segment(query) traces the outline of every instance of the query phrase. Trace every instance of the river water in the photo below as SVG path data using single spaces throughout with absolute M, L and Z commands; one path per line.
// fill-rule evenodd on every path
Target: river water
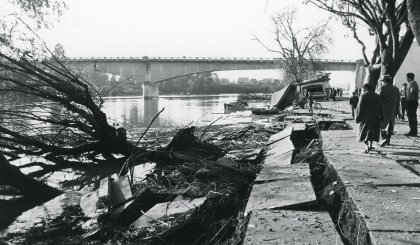
M 158 112 L 163 108 L 165 108 L 164 112 L 159 116 L 152 126 L 152 128 L 166 128 L 183 127 L 189 124 L 199 126 L 207 125 L 213 121 L 221 117 L 215 124 L 230 124 L 250 120 L 249 115 L 250 111 L 239 112 L 228 115 L 224 115 L 224 103 L 235 102 L 238 98 L 238 94 L 225 94 L 221 95 L 189 95 L 161 96 L 157 99 L 147 99 L 145 100 L 141 97 L 106 97 L 103 110 L 107 115 L 111 123 L 117 123 L 126 128 L 146 128 Z M 250 107 L 264 107 L 266 103 L 260 102 L 250 103 Z

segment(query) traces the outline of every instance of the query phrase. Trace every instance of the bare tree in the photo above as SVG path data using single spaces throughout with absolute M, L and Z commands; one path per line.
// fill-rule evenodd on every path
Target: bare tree
M 407 11 L 407 1 L 386 0 L 306 0 L 320 8 L 336 15 L 340 17 L 344 25 L 353 32 L 353 36 L 361 46 L 364 60 L 369 69 L 369 83 L 375 86 L 381 74 L 386 74 L 394 77 L 404 60 L 410 48 L 414 38 L 413 32 L 408 24 Z M 370 34 L 374 37 L 375 44 L 375 48 L 370 59 L 367 57 L 365 41 L 359 38 L 358 32 L 361 26 L 367 26 Z
M 407 0 L 408 17 L 413 31 L 415 33 L 416 39 L 419 45 L 420 45 L 420 2 L 417 0 Z
M 103 100 L 95 87 L 87 81 L 61 63 L 60 59 L 64 54 L 64 50 L 61 45 L 55 48 L 57 52 L 51 52 L 37 35 L 39 29 L 48 25 L 48 16 L 56 14 L 60 15 L 62 10 L 65 6 L 62 2 L 53 0 L 39 0 L 35 1 L 15 0 L 10 3 L 21 10 L 20 16 L 12 12 L 0 19 L 0 97 L 2 101 L 0 109 L 0 185 L 10 185 L 16 187 L 25 195 L 35 195 L 51 198 L 61 192 L 32 179 L 22 173 L 15 167 L 10 164 L 4 156 L 11 158 L 18 158 L 23 155 L 37 155 L 57 164 L 53 165 L 38 163 L 32 163 L 26 166 L 38 165 L 43 168 L 40 173 L 48 173 L 59 169 L 70 168 L 86 169 L 86 163 L 115 163 L 114 153 L 121 154 L 127 157 L 135 153 L 144 152 L 127 141 L 124 128 L 117 129 L 109 125 L 105 114 L 102 110 Z M 117 160 L 121 165 L 125 158 Z
M 88 82 L 59 63 L 54 63 L 47 60 L 37 61 L 25 56 L 18 59 L 0 53 L 1 82 L 0 93 L 4 98 L 10 98 L 16 96 L 31 98 L 30 109 L 27 103 L 13 103 L 17 100 L 3 100 L 8 102 L 4 103 L 0 111 L 2 123 L 0 127 L 0 147 L 8 150 L 5 154 L 27 154 L 43 156 L 50 160 L 56 161 L 66 156 L 76 156 L 98 162 L 100 155 L 109 161 L 113 159 L 112 153 L 117 153 L 127 155 L 133 150 L 133 146 L 128 143 L 124 133 L 109 125 L 105 114 L 101 109 L 103 101 L 96 89 Z
M 307 78 L 320 68 L 315 59 L 328 51 L 328 47 L 331 42 L 330 32 L 328 26 L 328 20 L 323 21 L 313 26 L 303 27 L 296 26 L 296 9 L 287 9 L 272 17 L 272 19 L 274 26 L 274 40 L 277 47 L 275 48 L 270 47 L 263 42 L 257 37 L 254 38 L 259 42 L 269 51 L 278 54 L 282 63 L 284 64 L 284 71 L 286 80 L 289 76 L 292 81 L 300 82 Z

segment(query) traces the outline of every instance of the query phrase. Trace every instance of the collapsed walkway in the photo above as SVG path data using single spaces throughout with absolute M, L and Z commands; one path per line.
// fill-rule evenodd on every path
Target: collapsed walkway
M 357 125 L 349 117 L 346 101 L 326 104 L 330 109 L 322 111 L 332 115 L 332 120 L 345 120 L 351 126 L 351 130 L 333 130 L 320 132 L 319 139 L 322 143 L 322 158 L 313 159 L 305 163 L 291 164 L 295 149 L 290 136 L 294 131 L 292 126 L 271 138 L 267 145 L 267 157 L 251 193 L 246 212 L 249 218 L 248 228 L 244 240 L 244 244 L 371 244 L 420 244 L 420 138 L 405 137 L 404 133 L 408 132 L 407 122 L 398 122 L 395 128 L 396 134 L 392 137 L 391 145 L 383 148 L 376 146 L 377 150 L 368 154 L 364 153 L 364 144 L 356 141 Z

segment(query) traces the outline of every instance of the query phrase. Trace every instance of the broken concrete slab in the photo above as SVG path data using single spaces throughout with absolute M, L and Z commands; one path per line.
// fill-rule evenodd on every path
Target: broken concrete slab
M 98 209 L 97 205 L 99 198 L 98 191 L 92 191 L 94 192 L 90 192 L 82 196 L 80 200 L 80 207 L 81 207 L 84 214 L 88 217 L 94 217 L 97 209 Z
M 138 229 L 150 226 L 159 221 L 155 221 L 157 220 L 174 215 L 184 213 L 188 211 L 192 211 L 201 206 L 205 202 L 206 198 L 197 198 L 199 199 L 185 200 L 172 202 L 160 203 L 156 205 L 148 211 L 138 219 L 131 225 Z
M 110 177 L 105 178 L 100 181 L 100 187 L 96 190 L 86 194 L 80 198 L 80 206 L 87 217 L 94 217 L 98 209 L 107 209 L 104 211 L 109 211 L 115 207 L 123 204 L 132 198 L 132 194 L 131 183 L 128 176 L 126 175 L 114 180 Z
M 289 163 L 288 167 L 281 166 L 275 165 L 270 165 L 264 166 L 264 167 L 257 176 L 255 182 L 255 183 L 259 183 L 277 180 L 288 180 L 291 178 L 301 178 L 306 180 L 310 177 L 309 168 L 308 164 L 304 163 L 291 165 Z
M 269 155 L 268 154 L 266 158 L 264 161 L 264 165 L 267 166 L 275 166 L 279 167 L 283 166 L 287 166 L 291 164 L 294 151 L 295 150 L 292 150 L 281 154 L 277 154 L 273 153 Z
M 294 145 L 290 138 L 290 134 L 289 136 L 286 136 L 279 140 L 275 141 L 269 145 L 267 146 L 266 153 L 266 157 L 264 161 L 265 166 L 266 165 L 278 165 L 278 166 L 291 164 L 291 160 L 295 149 Z
M 100 185 L 98 189 L 98 195 L 99 199 L 103 199 L 105 203 L 106 201 L 107 203 L 107 205 L 111 194 L 111 190 L 112 178 L 109 176 L 101 180 L 100 181 Z
M 144 214 L 141 212 L 146 212 L 162 199 L 161 195 L 153 192 L 147 187 L 138 190 L 135 194 L 135 196 L 132 201 L 128 201 L 123 205 L 113 208 L 111 213 L 111 217 L 115 219 L 119 223 L 125 225 L 129 225 L 141 217 Z M 178 195 L 177 199 L 178 197 L 182 197 L 182 195 Z M 186 200 L 183 198 L 179 200 Z M 184 194 L 187 190 L 183 191 Z M 192 187 L 186 187 L 189 189 Z
M 420 214 L 419 210 L 420 204 L 420 189 L 416 187 L 403 186 L 385 187 L 356 186 L 352 187 L 348 186 L 347 191 L 354 202 L 355 202 L 360 213 L 365 220 L 368 228 L 371 231 L 384 231 L 407 232 L 418 232 L 420 237 Z
M 265 183 L 257 184 L 254 185 L 248 201 L 245 213 L 254 210 L 269 209 L 276 208 L 297 207 L 316 202 L 316 197 L 310 181 L 309 176 L 290 176 L 289 178 Z
M 323 153 L 327 158 L 329 163 L 332 164 L 340 176 L 345 185 L 416 185 L 414 184 L 420 185 L 420 177 L 414 174 L 396 162 L 390 159 L 382 157 L 378 159 L 378 155 L 374 155 L 366 154 L 355 151 L 345 151 L 327 151 Z
M 110 202 L 112 208 L 113 207 L 120 205 L 128 200 L 133 197 L 132 192 L 131 182 L 127 174 L 111 182 L 111 193 L 110 197 L 111 203 Z
M 293 131 L 301 131 L 306 129 L 306 125 L 308 124 L 305 123 L 293 123 Z
M 251 245 L 270 244 L 343 244 L 339 235 L 336 231 L 333 223 L 327 212 L 296 211 L 288 210 L 260 210 L 252 212 L 243 244 Z
M 288 126 L 280 132 L 271 136 L 268 141 L 266 145 L 270 145 L 287 137 L 291 137 L 289 136 L 291 135 L 293 130 L 293 126 Z
M 267 146 L 267 154 L 271 153 L 271 152 L 279 154 L 281 154 L 288 151 L 293 150 L 295 149 L 293 143 L 290 138 L 291 137 L 288 137 L 284 138 Z

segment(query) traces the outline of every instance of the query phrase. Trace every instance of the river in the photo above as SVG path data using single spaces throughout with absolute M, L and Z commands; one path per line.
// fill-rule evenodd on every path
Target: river
M 161 96 L 157 99 L 149 99 L 143 100 L 142 96 L 134 97 L 106 97 L 103 110 L 107 115 L 111 123 L 117 123 L 126 128 L 143 128 L 147 127 L 157 113 L 163 108 L 166 109 L 153 124 L 151 128 L 167 128 L 182 127 L 190 124 L 198 126 L 207 125 L 220 117 L 223 117 L 215 123 L 218 124 L 229 124 L 241 122 L 245 122 L 251 120 L 249 117 L 250 111 L 237 112 L 229 115 L 224 115 L 224 103 L 235 102 L 238 98 L 238 94 L 225 94 L 221 95 L 183 95 Z M 250 103 L 250 107 L 264 107 L 266 103 L 260 102 Z

